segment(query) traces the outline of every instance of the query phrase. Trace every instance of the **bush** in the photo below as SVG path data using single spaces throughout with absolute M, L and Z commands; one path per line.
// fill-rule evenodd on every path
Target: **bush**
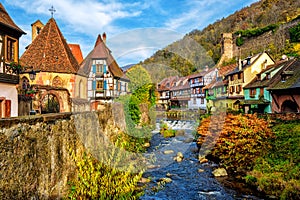
M 124 155 L 119 151 L 114 151 L 107 151 L 107 160 L 103 159 L 99 161 L 92 157 L 91 155 L 85 154 L 81 157 L 79 156 L 75 156 L 74 151 L 71 153 L 73 158 L 76 163 L 77 169 L 77 177 L 70 182 L 70 192 L 68 198 L 73 200 L 80 199 L 138 199 L 143 193 L 143 188 L 139 187 L 138 184 L 142 176 L 143 171 L 135 172 L 136 169 L 134 165 L 128 163 L 126 167 L 121 169 L 118 165 L 123 165 Z
M 200 137 L 197 140 L 197 144 L 201 146 L 205 141 L 209 143 L 216 143 L 209 154 L 209 155 L 220 162 L 220 165 L 233 171 L 239 171 L 243 172 L 253 168 L 254 162 L 264 151 L 268 150 L 270 145 L 266 143 L 266 139 L 272 137 L 272 132 L 267 121 L 258 118 L 256 114 L 236 115 L 228 114 L 225 118 L 225 122 L 221 115 L 214 115 L 201 121 L 200 125 L 197 130 Z
M 172 128 L 169 128 L 167 124 L 162 122 L 160 125 L 160 134 L 164 135 L 162 136 L 166 138 L 171 137 L 175 137 L 176 133 L 176 131 L 171 129 Z

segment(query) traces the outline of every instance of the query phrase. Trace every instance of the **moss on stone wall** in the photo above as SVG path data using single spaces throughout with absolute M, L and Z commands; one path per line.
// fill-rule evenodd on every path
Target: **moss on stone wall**
M 110 142 L 110 138 L 117 134 L 122 130 L 119 126 L 124 128 L 124 120 L 120 115 L 117 121 L 114 118 L 112 106 L 108 106 L 100 112 L 94 112 L 53 114 L 6 119 L 0 120 L 0 199 L 29 199 L 33 198 L 42 199 L 62 198 L 68 193 L 68 182 L 72 177 L 76 177 L 75 164 L 70 155 L 71 150 L 80 156 L 84 152 L 89 152 L 95 155 L 99 155 L 99 151 L 103 150 L 105 144 Z M 117 108 L 122 110 L 122 107 Z

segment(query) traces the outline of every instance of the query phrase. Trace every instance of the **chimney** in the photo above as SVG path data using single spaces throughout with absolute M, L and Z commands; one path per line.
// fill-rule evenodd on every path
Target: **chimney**
M 206 64 L 205 69 L 206 72 L 207 70 L 208 72 L 209 68 Z
M 239 71 L 241 71 L 243 66 L 243 62 L 239 57 L 238 61 L 238 65 Z
M 102 38 L 105 45 L 106 43 L 106 35 L 105 31 L 102 35 Z

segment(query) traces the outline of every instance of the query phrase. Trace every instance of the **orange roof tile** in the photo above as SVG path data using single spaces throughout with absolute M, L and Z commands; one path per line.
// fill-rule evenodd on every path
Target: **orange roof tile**
M 27 50 L 23 54 L 20 59 L 22 65 L 27 66 L 32 66 L 34 70 L 40 70 L 44 72 L 70 73 L 77 73 L 79 68 L 78 62 L 73 55 L 68 45 L 54 19 L 55 18 L 51 18 L 44 27 L 41 32 L 29 46 Z
M 83 57 L 81 49 L 79 44 L 68 44 L 74 56 L 78 62 L 79 63 L 81 63 L 83 61 Z

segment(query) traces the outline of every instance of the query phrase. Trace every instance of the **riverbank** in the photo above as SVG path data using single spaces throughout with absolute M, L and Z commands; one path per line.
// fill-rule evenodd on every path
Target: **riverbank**
M 145 154 L 148 161 L 147 165 L 148 167 L 143 177 L 151 181 L 145 185 L 147 185 L 145 192 L 145 195 L 140 198 L 142 200 L 152 200 L 193 199 L 240 199 L 253 199 L 257 200 L 262 198 L 256 196 L 252 193 L 244 193 L 232 187 L 228 187 L 222 184 L 222 182 L 213 176 L 212 171 L 219 166 L 211 161 L 204 163 L 200 163 L 198 159 L 198 149 L 192 133 L 194 125 L 191 125 L 189 129 L 184 129 L 184 134 L 170 138 L 165 138 L 160 135 L 157 130 L 153 132 L 153 136 L 150 142 L 151 146 Z M 171 128 L 179 128 L 176 130 L 180 130 L 178 124 L 191 124 L 189 120 L 188 123 L 184 121 L 173 121 L 167 120 Z M 182 157 L 182 159 L 178 159 L 178 157 Z
M 300 154 L 299 150 L 300 138 L 300 121 L 293 118 L 288 118 L 293 114 L 283 114 L 284 120 L 278 120 L 270 119 L 270 115 L 265 115 L 263 119 L 254 115 L 225 115 L 223 122 L 220 124 L 221 120 L 219 116 L 212 116 L 202 120 L 198 129 L 199 138 L 198 139 L 198 145 L 201 146 L 213 142 L 215 143 L 206 157 L 212 158 L 228 170 L 232 172 L 233 177 L 236 177 L 238 182 L 246 183 L 246 187 L 254 187 L 256 190 L 266 194 L 266 198 L 296 199 L 300 199 Z

